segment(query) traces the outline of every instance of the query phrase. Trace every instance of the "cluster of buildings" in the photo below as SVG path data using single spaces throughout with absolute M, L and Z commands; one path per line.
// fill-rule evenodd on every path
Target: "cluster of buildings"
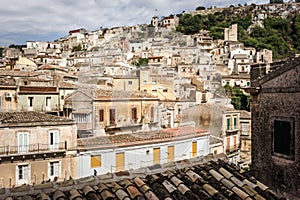
M 234 110 L 222 89 L 225 84 L 243 87 L 250 87 L 250 64 L 256 61 L 257 51 L 243 48 L 243 44 L 237 41 L 237 25 L 227 28 L 225 41 L 213 41 L 205 30 L 196 35 L 188 36 L 174 32 L 171 25 L 166 26 L 166 23 L 177 25 L 173 15 L 159 22 L 152 20 L 153 26 L 122 27 L 89 32 L 85 29 L 71 30 L 69 35 L 54 42 L 38 42 L 28 41 L 22 52 L 9 48 L 4 49 L 1 75 L 1 111 L 12 118 L 2 117 L 1 124 L 7 123 L 2 131 L 9 131 L 14 140 L 3 138 L 2 149 L 2 167 L 17 170 L 13 173 L 8 173 L 0 179 L 2 186 L 11 187 L 25 183 L 30 184 L 51 180 L 65 180 L 70 177 L 77 178 L 84 177 L 95 173 L 99 174 L 123 170 L 181 159 L 186 159 L 201 155 L 226 153 L 231 162 L 246 165 L 250 164 L 250 145 L 242 141 L 241 132 L 250 138 L 250 112 Z M 37 171 L 34 167 L 40 158 L 46 166 Z M 45 125 L 44 136 L 34 136 L 34 130 L 40 131 Z M 40 116 L 44 121 L 26 119 L 33 115 L 42 115 L 46 117 Z M 146 59 L 148 64 L 141 66 L 135 65 L 142 59 Z M 62 117 L 63 125 L 50 121 Z M 247 78 L 235 80 L 239 74 Z M 17 128 L 9 123 L 21 124 Z M 245 148 L 241 152 L 240 144 L 244 144 Z M 20 115 L 16 120 L 13 115 Z M 65 131 L 66 125 L 70 131 Z
M 67 37 L 59 39 L 53 42 L 43 42 L 27 41 L 27 47 L 20 52 L 16 49 L 8 48 L 4 49 L 3 54 L 1 75 L 1 109 L 2 113 L 20 112 L 27 116 L 34 112 L 49 114 L 74 120 L 76 127 L 70 126 L 71 131 L 82 143 L 72 142 L 72 150 L 76 149 L 91 138 L 117 136 L 122 134 L 143 133 L 157 133 L 167 128 L 198 127 L 208 131 L 210 143 L 200 150 L 196 150 L 196 144 L 189 140 L 194 149 L 182 154 L 173 154 L 174 158 L 190 158 L 195 150 L 196 155 L 212 153 L 217 154 L 223 152 L 227 153 L 232 162 L 250 164 L 250 145 L 242 141 L 241 132 L 250 138 L 250 112 L 234 110 L 222 89 L 225 84 L 241 87 L 250 87 L 250 65 L 254 63 L 264 63 L 268 64 L 272 62 L 272 53 L 267 50 L 256 52 L 254 48 L 244 48 L 242 43 L 237 41 L 237 24 L 225 29 L 224 40 L 214 41 L 207 31 L 202 31 L 198 34 L 191 36 L 183 35 L 172 31 L 178 22 L 175 15 L 164 19 L 153 18 L 152 26 L 142 25 L 131 27 L 121 27 L 90 32 L 84 29 L 72 30 Z M 61 166 L 58 178 L 66 178 L 70 176 L 79 177 L 85 176 L 96 170 L 98 174 L 112 171 L 113 165 L 117 170 L 125 166 L 130 167 L 130 162 L 124 162 L 120 168 L 114 160 L 108 162 L 100 147 L 95 155 L 101 155 L 101 163 L 108 163 L 106 167 L 81 166 L 79 163 L 85 163 L 86 153 L 81 153 L 78 164 L 78 174 L 71 173 L 73 170 L 64 170 Z M 16 131 L 16 136 L 15 144 L 9 143 L 3 145 L 3 153 L 11 156 L 10 146 L 27 146 L 38 143 L 34 137 L 30 137 L 30 131 Z M 58 125 L 55 135 L 49 131 L 48 140 L 42 143 L 69 143 L 68 139 L 62 139 L 63 132 Z M 35 176 L 34 180 L 28 177 L 29 183 L 44 181 L 54 177 L 46 171 Z M 20 183 L 12 177 L 3 178 L 3 185 L 11 187 Z M 147 65 L 141 66 L 134 65 L 141 59 L 147 59 Z M 243 152 L 239 149 L 242 143 L 245 146 Z M 151 159 L 137 162 L 152 162 Z M 156 151 L 149 151 L 151 156 Z M 65 146 L 64 151 L 71 149 Z M 166 160 L 162 154 L 161 160 Z M 27 147 L 25 152 L 30 153 Z M 78 157 L 77 153 L 73 156 Z
M 253 87 L 250 83 L 250 73 L 251 65 L 265 66 L 267 72 L 272 70 L 272 52 L 266 49 L 259 51 L 245 46 L 237 40 L 237 24 L 224 29 L 224 40 L 214 41 L 205 30 L 193 35 L 183 35 L 173 31 L 179 21 L 175 15 L 160 19 L 154 17 L 150 25 L 141 25 L 129 27 L 103 28 L 90 32 L 84 29 L 72 30 L 69 35 L 52 42 L 44 42 L 28 41 L 26 47 L 21 51 L 10 48 L 4 48 L 0 68 L 0 172 L 0 186 L 10 188 L 25 184 L 37 184 L 56 181 L 63 181 L 95 175 L 121 171 L 193 158 L 210 154 L 216 155 L 224 153 L 229 161 L 246 168 L 251 162 L 251 113 L 234 109 L 222 88 L 226 85 L 242 88 L 252 94 Z M 140 60 L 147 60 L 147 65 L 139 65 Z

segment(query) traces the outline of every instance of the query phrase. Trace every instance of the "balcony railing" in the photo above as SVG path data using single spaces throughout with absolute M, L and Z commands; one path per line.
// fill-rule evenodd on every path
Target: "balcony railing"
M 6 146 L 0 146 L 0 156 L 3 155 L 21 154 L 40 153 L 45 152 L 49 152 L 65 150 L 67 149 L 66 146 L 67 148 L 66 142 L 60 142 L 62 143 L 52 144 L 54 145 L 46 144 L 34 144 L 26 145 L 14 146 L 10 145 Z
M 226 127 L 226 135 L 230 135 L 237 134 L 239 131 L 238 127 L 239 128 L 238 126 L 228 126 L 230 127 Z
M 240 128 L 236 125 L 232 125 L 230 126 L 226 126 L 226 131 L 235 131 L 239 129 Z

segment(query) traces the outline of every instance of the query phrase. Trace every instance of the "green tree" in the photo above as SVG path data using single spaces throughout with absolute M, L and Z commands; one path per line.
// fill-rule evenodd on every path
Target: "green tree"
M 223 39 L 224 37 L 224 28 L 216 26 L 212 27 L 211 26 L 210 32 L 210 36 L 214 38 L 212 39 Z
M 148 58 L 138 58 L 140 59 L 134 62 L 132 62 L 132 64 L 139 67 L 140 66 L 144 66 L 148 65 Z
M 238 27 L 238 40 L 243 42 L 243 41 L 248 39 L 249 37 L 249 36 L 246 30 L 243 28 L 239 26 Z
M 185 34 L 193 34 L 199 32 L 200 29 L 202 29 L 202 19 L 201 15 L 197 15 L 193 16 L 189 14 L 184 14 L 186 15 L 182 15 L 179 19 L 179 24 L 177 28 L 177 31 L 183 32 Z
M 81 45 L 76 45 L 78 46 L 74 46 L 72 49 L 72 52 L 79 51 L 83 50 L 82 49 Z
M 245 95 L 241 89 L 239 88 L 234 88 L 232 91 L 231 104 L 233 104 L 234 108 L 238 110 L 245 110 L 250 111 L 250 97 L 249 95 Z
M 286 18 L 276 17 L 269 17 L 263 20 L 263 26 L 256 26 L 251 28 L 250 33 L 247 31 L 252 24 L 252 14 L 255 4 L 251 4 L 251 6 L 245 7 L 244 11 L 239 14 L 235 14 L 235 7 L 227 8 L 213 14 L 203 15 L 194 15 L 187 14 L 183 15 L 179 15 L 179 24 L 176 30 L 185 34 L 193 34 L 197 33 L 202 29 L 210 31 L 210 36 L 214 39 L 224 39 L 224 29 L 235 23 L 238 23 L 238 40 L 244 43 L 246 47 L 255 47 L 258 51 L 262 49 L 268 49 L 273 51 L 274 59 L 284 58 L 294 53 L 300 52 L 300 14 L 292 14 Z M 281 3 L 284 1 L 273 0 L 272 3 Z
M 2 55 L 4 48 L 0 48 L 0 56 L 2 59 Z
M 292 22 L 293 36 L 294 45 L 295 49 L 298 49 L 296 50 L 300 51 L 300 39 L 299 41 L 300 35 L 300 15 L 296 15 L 298 16 L 295 16 Z M 299 3 L 300 1 L 300 0 L 298 1 Z
M 230 98 L 231 98 L 231 103 L 234 107 L 235 109 L 240 110 L 245 110 L 250 111 L 250 97 L 249 95 L 245 95 L 241 89 L 239 88 L 233 88 L 229 85 L 227 83 L 224 87 L 225 91 L 226 91 L 226 95 Z
M 200 10 L 204 10 L 207 9 L 203 6 L 198 6 L 196 9 L 196 11 Z
M 241 16 L 236 18 L 233 23 L 237 23 L 239 26 L 237 27 L 241 27 L 245 30 L 247 30 L 247 29 L 252 23 L 252 17 L 251 13 L 249 13 L 245 16 Z
M 285 2 L 282 0 L 270 0 L 270 4 L 280 4 Z
M 8 46 L 10 47 L 8 48 L 12 48 L 19 49 L 21 52 L 23 48 L 27 46 L 25 45 L 18 45 L 12 44 Z
M 250 35 L 252 38 L 256 38 L 265 37 L 269 36 L 270 32 L 268 32 L 265 28 L 258 26 L 254 26 L 256 27 L 252 28 Z

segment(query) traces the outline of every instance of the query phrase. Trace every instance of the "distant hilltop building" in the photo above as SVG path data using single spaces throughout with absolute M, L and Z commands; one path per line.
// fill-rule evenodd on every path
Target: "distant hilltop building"
M 237 37 L 238 33 L 237 35 L 238 31 L 238 25 L 236 24 L 231 25 L 229 28 L 225 28 L 224 31 L 224 40 L 227 41 L 238 41 Z
M 83 33 L 88 33 L 88 31 L 86 29 L 82 28 L 78 29 L 72 30 L 69 31 L 69 35 L 75 34 L 76 33 L 85 34 Z
M 161 20 L 156 16 L 153 17 L 151 21 L 151 25 L 155 27 L 156 28 L 160 27 L 164 27 L 171 30 L 175 30 L 179 23 L 179 17 L 171 15 L 167 17 L 162 17 Z

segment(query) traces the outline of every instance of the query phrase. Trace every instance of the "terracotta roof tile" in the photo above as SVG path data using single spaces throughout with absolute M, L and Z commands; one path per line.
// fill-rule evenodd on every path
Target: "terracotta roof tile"
M 117 179 L 113 176 L 109 179 L 102 180 L 102 175 L 84 179 L 74 180 L 74 185 L 62 186 L 58 187 L 58 183 L 53 183 L 53 188 L 45 190 L 41 194 L 41 189 L 34 190 L 34 186 L 27 186 L 24 192 L 24 186 L 15 189 L 0 195 L 0 199 L 10 198 L 15 199 L 21 198 L 26 196 L 27 199 L 63 199 L 68 200 L 93 199 L 97 200 L 104 199 L 106 200 L 111 199 L 136 200 L 149 199 L 156 200 L 160 199 L 169 200 L 174 199 L 195 200 L 199 199 L 238 200 L 242 199 L 269 200 L 277 200 L 280 198 L 274 192 L 264 185 L 250 176 L 246 177 L 238 172 L 233 165 L 222 159 L 218 159 L 208 157 L 204 159 L 195 158 L 191 159 L 188 166 L 184 166 L 175 169 L 165 168 L 160 168 L 159 172 L 155 171 L 155 174 L 151 174 L 135 177 L 130 174 L 125 175 L 125 178 Z M 199 160 L 202 160 L 200 164 Z
M 43 72 L 39 72 L 33 71 L 30 72 L 26 71 L 22 71 L 6 70 L 0 70 L 0 77 L 8 76 L 13 77 L 33 77 L 43 74 Z
M 23 112 L 0 112 L 0 122 L 1 122 L 0 126 L 7 126 L 5 127 L 16 125 L 20 126 L 24 126 L 26 124 L 33 123 L 44 124 L 51 125 L 49 124 L 69 123 L 74 123 L 74 120 L 63 117 L 56 116 L 33 111 L 25 111 Z
M 181 128 L 176 128 L 164 129 L 160 131 L 156 132 L 143 132 L 127 134 L 120 134 L 109 136 L 104 136 L 78 139 L 78 146 L 87 148 L 91 147 L 96 146 L 100 148 L 102 146 L 103 148 L 107 147 L 104 145 L 109 145 L 113 144 L 123 146 L 135 144 L 141 144 L 152 143 L 160 141 L 164 141 L 172 139 L 173 140 L 177 138 L 179 139 L 184 137 L 185 138 L 199 136 L 203 135 L 207 133 L 207 131 L 199 128 L 187 127 L 179 127 Z M 177 165 L 189 164 L 187 160 L 183 160 L 175 164 Z

